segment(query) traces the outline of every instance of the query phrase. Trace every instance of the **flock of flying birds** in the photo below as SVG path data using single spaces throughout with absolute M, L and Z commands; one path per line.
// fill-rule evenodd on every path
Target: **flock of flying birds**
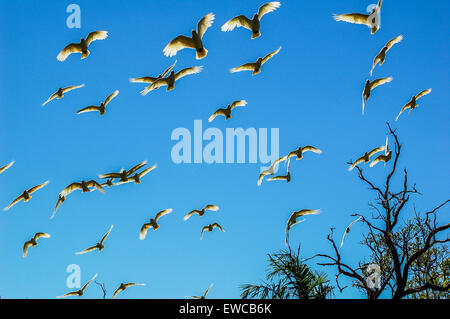
M 146 168 L 148 161 L 144 161 L 127 170 L 123 169 L 118 172 L 102 174 L 97 177 L 103 181 L 91 180 L 71 183 L 60 192 L 51 218 L 54 217 L 59 207 L 72 192 L 79 190 L 83 193 L 87 193 L 97 190 L 104 194 L 106 187 L 116 186 L 127 183 L 139 184 L 144 176 L 156 168 L 156 164 Z M 192 30 L 191 36 L 178 35 L 163 50 L 164 56 L 173 57 L 182 49 L 189 48 L 195 50 L 197 59 L 202 59 L 206 57 L 208 52 L 203 43 L 203 38 L 207 29 L 211 27 L 215 18 L 214 14 L 209 13 L 198 22 L 196 30 Z M 270 181 L 284 181 L 288 184 L 291 180 L 290 165 L 291 158 L 301 160 L 306 152 L 321 154 L 321 150 L 313 146 L 301 146 L 276 160 L 268 169 L 261 172 L 256 185 L 261 186 L 263 180 Z M 186 76 L 202 72 L 202 66 L 196 66 L 183 69 L 175 73 L 173 69 L 178 61 L 176 61 L 157 77 L 148 76 L 129 79 L 133 83 L 144 83 L 148 85 L 140 93 L 144 95 L 163 86 L 167 86 L 167 91 L 174 89 L 176 81 Z M 251 19 L 243 15 L 236 16 L 225 23 L 220 30 L 225 32 L 231 31 L 237 27 L 242 27 L 251 31 L 251 40 L 261 36 L 260 25 L 261 18 L 266 14 L 274 11 L 282 5 L 279 1 L 273 1 L 262 5 Z M 90 55 L 89 49 L 92 42 L 108 38 L 108 31 L 95 31 L 88 34 L 86 39 L 82 38 L 79 43 L 70 43 L 57 55 L 57 59 L 63 63 L 72 53 L 80 53 L 82 60 Z M 371 29 L 371 34 L 376 33 L 380 27 L 379 22 L 382 0 L 380 0 L 369 14 L 354 13 L 338 15 L 334 15 L 334 20 L 366 25 Z M 392 152 L 388 146 L 388 138 L 385 144 L 365 153 L 349 166 L 350 171 L 359 164 L 368 163 L 371 157 L 380 152 L 385 152 L 371 161 L 370 168 L 380 162 L 387 163 L 391 158 Z M 258 58 L 255 62 L 247 63 L 231 69 L 230 72 L 250 71 L 254 75 L 259 74 L 263 65 L 280 51 L 280 48 L 262 57 Z M 148 230 L 156 231 L 160 227 L 158 223 L 161 217 L 171 213 L 173 209 L 169 208 L 159 212 L 141 227 L 139 234 L 141 241 L 146 238 Z M 292 213 L 288 220 L 285 232 L 286 244 L 289 237 L 289 230 L 295 225 L 306 220 L 298 220 L 303 216 L 320 214 L 320 210 L 303 209 Z M 364 115 L 365 104 L 370 97 L 372 90 L 380 85 L 393 81 L 393 76 L 366 81 L 363 92 L 362 103 L 362 111 Z M 383 65 L 388 51 L 396 44 L 402 41 L 404 36 L 400 35 L 388 42 L 375 57 L 370 72 L 371 77 L 377 64 Z M 246 100 L 236 100 L 224 108 L 220 108 L 211 115 L 207 121 L 212 122 L 219 114 L 227 120 L 231 118 L 232 111 L 237 107 L 247 106 Z M 96 111 L 101 115 L 105 115 L 107 105 L 120 93 L 117 89 L 98 105 L 93 105 L 80 109 L 77 114 Z M 10 203 L 4 210 L 8 210 L 21 201 L 28 202 L 32 194 L 49 184 L 49 180 L 41 184 L 27 189 Z M 44 105 L 55 99 L 62 99 L 67 92 L 82 88 L 84 84 L 57 89 L 42 105 Z M 23 245 L 23 257 L 27 257 L 29 248 L 37 246 L 39 238 L 50 238 L 50 234 L 39 232 Z M 412 110 L 417 107 L 417 100 L 430 93 L 432 89 L 427 89 L 412 97 L 410 101 L 402 108 L 396 119 L 407 109 Z M 97 250 L 101 252 L 105 247 L 104 243 L 114 227 L 112 225 L 107 233 L 94 245 L 75 254 L 84 254 Z M 184 216 L 185 221 L 195 214 L 201 217 L 208 211 L 219 211 L 219 206 L 210 204 L 198 210 L 193 210 Z M 70 292 L 58 297 L 77 296 L 82 296 L 85 290 L 97 276 L 97 274 L 78 291 Z M 211 232 L 216 228 L 224 233 L 222 226 L 216 222 L 202 227 L 200 239 L 202 239 L 205 231 Z M 113 294 L 112 299 L 120 292 L 130 287 L 144 284 L 131 282 L 121 284 Z M 275 175 L 277 168 L 283 161 L 286 165 L 286 175 Z M 352 225 L 361 219 L 361 216 L 347 227 L 342 238 L 341 247 L 343 246 L 345 237 L 349 232 Z M 0 168 L 0 175 L 14 165 L 14 160 L 10 163 Z M 192 296 L 190 297 L 202 299 L 206 297 L 211 285 L 202 297 Z

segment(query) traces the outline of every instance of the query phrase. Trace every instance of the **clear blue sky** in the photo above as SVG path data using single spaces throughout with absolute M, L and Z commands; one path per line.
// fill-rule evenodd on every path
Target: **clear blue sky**
M 369 214 L 367 204 L 373 196 L 353 173 L 348 173 L 346 162 L 385 142 L 386 120 L 394 124 L 404 145 L 400 166 L 409 168 L 410 178 L 424 195 L 415 202 L 419 210 L 426 209 L 446 199 L 448 195 L 449 122 L 448 93 L 449 48 L 448 1 L 383 1 L 381 29 L 372 37 L 367 27 L 335 22 L 332 13 L 363 12 L 372 1 L 349 0 L 343 1 L 282 1 L 282 7 L 262 19 L 261 38 L 250 40 L 250 31 L 241 28 L 225 34 L 219 27 L 233 16 L 240 14 L 252 15 L 264 1 L 80 1 L 75 2 L 81 6 L 82 29 L 66 28 L 68 1 L 1 1 L 0 5 L 0 117 L 0 166 L 14 159 L 15 166 L 0 176 L 0 204 L 5 206 L 26 188 L 50 179 L 50 185 L 36 193 L 30 203 L 21 203 L 0 215 L 0 293 L 3 298 L 53 298 L 66 292 L 67 264 L 80 264 L 83 284 L 96 272 L 110 294 L 123 281 L 145 282 L 148 286 L 129 289 L 121 298 L 183 298 L 187 295 L 199 295 L 213 282 L 210 298 L 239 298 L 239 284 L 256 283 L 265 276 L 266 254 L 284 248 L 284 226 L 292 211 L 305 208 L 322 209 L 322 215 L 309 217 L 290 231 L 293 246 L 301 242 L 304 257 L 331 251 L 326 238 L 330 227 L 336 227 L 338 238 L 353 219 L 350 214 L 356 212 Z M 171 160 L 171 131 L 178 127 L 193 128 L 194 119 L 202 119 L 204 127 L 280 128 L 280 152 L 285 153 L 307 143 L 325 151 L 322 155 L 307 154 L 303 160 L 291 162 L 292 183 L 266 183 L 257 188 L 259 164 L 174 164 Z M 71 182 L 92 178 L 98 174 L 129 167 L 144 159 L 159 166 L 138 185 L 130 184 L 106 190 L 106 195 L 73 193 L 60 208 L 55 219 L 49 219 L 60 191 Z M 174 59 L 165 57 L 161 49 L 178 34 L 189 35 L 199 19 L 209 12 L 216 14 L 214 25 L 205 33 L 204 42 L 210 54 L 198 62 L 192 50 L 181 50 Z M 180 80 L 173 91 L 158 90 L 143 97 L 138 93 L 144 85 L 128 83 L 130 77 L 157 75 L 177 58 L 176 69 L 203 64 L 204 72 Z M 376 89 L 366 107 L 366 115 L 361 117 L 361 93 L 374 57 L 386 42 L 399 34 L 404 34 L 405 40 L 389 52 L 385 65 L 375 68 L 374 77 L 394 76 L 394 81 Z M 84 60 L 73 54 L 62 64 L 55 57 L 67 43 L 78 41 L 92 30 L 108 30 L 109 37 L 92 45 L 90 56 Z M 229 69 L 268 53 L 282 45 L 283 49 L 254 78 L 248 73 L 229 74 Z M 343 258 L 351 264 L 367 253 L 359 244 L 363 227 L 357 224 L 352 230 L 342 252 Z M 229 122 L 219 118 L 210 124 L 206 121 L 214 110 L 236 99 L 246 99 L 249 107 L 238 110 Z M 158 231 L 150 233 L 145 241 L 138 240 L 139 227 L 158 211 L 170 207 L 174 209 L 173 213 L 162 218 Z M 121 91 L 103 117 L 93 114 L 75 115 L 78 109 L 98 102 L 117 89 Z M 420 101 L 421 107 L 393 122 L 400 109 L 415 93 L 430 87 L 434 91 Z M 59 87 L 83 83 L 87 86 L 41 108 L 41 103 Z M 96 243 L 111 225 L 115 225 L 103 251 L 78 256 L 73 253 Z M 23 243 L 40 230 L 52 235 L 30 250 L 28 259 L 21 258 Z M 184 213 L 209 203 L 220 205 L 220 211 L 183 221 Z M 201 226 L 218 221 L 227 232 L 208 233 L 199 241 Z M 378 165 L 367 173 L 370 177 L 381 181 L 388 167 Z M 95 284 L 86 291 L 85 298 L 101 298 L 101 290 Z M 351 288 L 336 297 L 363 297 L 358 291 Z M 333 282 L 334 269 L 314 267 L 329 273 Z

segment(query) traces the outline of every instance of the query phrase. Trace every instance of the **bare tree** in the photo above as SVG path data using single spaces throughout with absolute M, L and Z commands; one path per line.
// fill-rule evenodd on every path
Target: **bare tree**
M 103 295 L 103 299 L 106 299 L 107 293 L 107 291 L 104 283 L 100 283 L 96 281 L 94 282 L 102 289 Z
M 353 280 L 353 286 L 365 291 L 368 299 L 377 299 L 386 288 L 390 288 L 393 299 L 416 297 L 426 292 L 425 296 L 432 292 L 442 292 L 433 296 L 448 296 L 449 286 L 448 280 L 449 268 L 449 258 L 446 244 L 450 241 L 448 234 L 449 224 L 439 225 L 437 221 L 437 212 L 450 201 L 447 200 L 423 214 L 418 213 L 414 208 L 415 216 L 406 221 L 402 219 L 406 205 L 414 195 L 421 195 L 414 185 L 409 187 L 407 170 L 403 169 L 403 182 L 401 188 L 393 191 L 392 180 L 397 171 L 398 162 L 402 148 L 395 131 L 387 122 L 389 133 L 394 139 L 395 144 L 392 168 L 388 173 L 383 185 L 379 186 L 366 177 L 362 168 L 356 166 L 359 179 L 365 183 L 372 192 L 376 194 L 376 202 L 369 204 L 372 214 L 370 219 L 358 214 L 353 215 L 359 217 L 368 230 L 361 243 L 370 250 L 370 262 L 379 266 L 381 275 L 379 284 L 375 288 L 368 279 L 369 274 L 366 260 L 360 261 L 357 267 L 353 267 L 343 262 L 333 237 L 333 228 L 327 238 L 331 244 L 334 252 L 334 256 L 323 254 L 316 255 L 325 258 L 330 261 L 317 264 L 324 266 L 337 266 L 336 284 L 341 292 L 345 287 L 340 286 L 339 279 L 342 275 Z

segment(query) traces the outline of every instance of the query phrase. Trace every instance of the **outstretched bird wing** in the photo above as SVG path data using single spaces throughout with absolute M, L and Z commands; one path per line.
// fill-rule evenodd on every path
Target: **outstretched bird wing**
M 372 67 L 370 71 L 370 76 L 372 76 L 373 72 L 373 71 L 376 66 L 381 60 L 380 53 L 374 58 L 372 65 Z
M 298 216 L 297 215 L 296 216 L 297 212 L 293 212 L 290 217 L 287 223 L 285 231 L 285 242 L 287 246 L 289 239 L 289 231 L 291 227 L 297 224 L 305 221 L 305 219 L 301 220 L 296 220 Z
M 149 223 L 145 223 L 147 224 L 143 224 L 143 226 L 142 226 L 139 234 L 139 238 L 140 240 L 144 240 L 147 234 L 148 229 L 154 227 Z
M 41 232 L 39 232 L 34 235 L 34 240 L 38 240 L 40 238 L 49 238 L 51 237 L 50 234 Z
M 114 225 L 111 225 L 110 229 L 109 230 L 103 237 L 100 242 L 100 244 L 103 244 L 107 237 L 108 237 L 112 230 Z
M 309 151 L 311 151 L 318 154 L 322 154 L 322 150 L 319 149 L 315 147 L 311 146 L 307 145 L 309 146 L 302 147 L 302 151 L 303 153 Z
M 203 235 L 204 231 L 209 229 L 209 227 L 207 226 L 205 226 L 202 228 L 201 235 L 200 239 L 202 240 Z
M 32 246 L 32 242 L 30 241 L 26 241 L 28 242 L 25 242 L 23 249 L 23 256 L 24 258 L 27 257 L 28 248 L 31 246 Z
M 60 296 L 57 296 L 57 298 L 64 298 L 70 296 L 76 296 L 78 295 L 78 291 L 74 291 L 76 292 L 70 292 Z
M 320 214 L 320 212 L 322 211 L 318 210 L 302 209 L 302 210 L 295 212 L 294 213 L 296 217 L 304 216 L 309 215 L 315 215 Z
M 430 94 L 432 90 L 431 88 L 426 90 L 420 92 L 420 93 L 416 95 L 416 100 L 417 100 L 424 96 L 429 94 L 429 92 Z
M 175 76 L 175 80 L 181 79 L 183 77 L 188 75 L 200 73 L 202 71 L 203 67 L 199 66 L 195 66 L 197 67 L 192 67 L 183 69 L 176 73 Z
M 83 108 L 77 111 L 77 114 L 80 114 L 90 112 L 96 111 L 100 112 L 100 107 L 96 106 L 90 106 Z
M 354 168 L 355 167 L 361 163 L 364 162 L 364 156 L 363 156 L 359 158 L 353 163 L 352 163 L 348 169 L 350 171 L 352 171 Z
M 290 155 L 287 156 L 285 156 L 281 157 L 274 161 L 269 169 L 273 171 L 276 167 L 280 163 L 287 160 L 289 158 L 295 155 L 290 156 Z
M 380 78 L 375 80 L 371 82 L 370 83 L 370 91 L 378 86 L 379 86 L 392 81 L 393 79 L 393 77 L 387 77 L 385 78 Z
M 354 221 L 349 225 L 348 226 L 344 232 L 341 242 L 340 247 L 342 248 L 346 236 L 349 232 L 351 227 L 352 227 L 352 225 L 359 221 L 362 217 L 360 216 L 359 218 Z
M 81 291 L 84 291 L 91 283 L 98 275 L 99 274 L 95 274 L 94 277 L 81 288 Z
M 145 76 L 147 77 L 134 78 L 130 78 L 129 81 L 133 83 L 152 83 L 158 79 L 154 77 Z
M 200 38 L 202 38 L 207 29 L 211 26 L 213 22 L 215 17 L 213 13 L 209 13 L 201 19 L 198 23 L 197 28 L 197 32 Z
M 235 101 L 231 104 L 230 109 L 232 110 L 237 107 L 244 106 L 248 105 L 246 104 L 248 103 L 244 100 L 238 100 L 236 101 Z
M 184 217 L 184 221 L 188 220 L 191 216 L 195 214 L 199 214 L 199 211 L 197 210 L 192 210 L 192 211 L 185 215 Z
M 0 174 L 1 174 L 11 167 L 16 162 L 14 161 L 13 161 L 8 164 L 0 168 Z
M 403 35 L 400 35 L 395 38 L 389 41 L 385 46 L 388 52 L 392 47 L 392 46 L 402 41 L 403 39 Z
M 381 146 L 376 148 L 375 148 L 371 151 L 368 153 L 369 158 L 370 157 L 376 154 L 377 153 L 385 150 L 385 146 Z
M 130 176 L 131 175 L 138 170 L 147 164 L 147 161 L 144 161 L 136 165 L 129 170 L 127 172 L 127 176 Z
M 167 209 L 161 211 L 156 214 L 155 219 L 156 222 L 163 216 L 168 214 L 172 212 L 174 210 L 171 208 Z
M 218 116 L 221 115 L 226 116 L 227 112 L 226 114 L 226 109 L 220 108 L 212 114 L 209 118 L 208 121 L 211 122 Z
M 252 21 L 242 14 L 231 19 L 224 24 L 221 28 L 221 30 L 225 32 L 230 31 L 231 31 L 236 27 L 243 27 L 250 30 L 252 29 Z
M 144 170 L 139 173 L 139 177 L 141 178 L 147 174 L 151 171 L 155 169 L 157 166 L 158 165 L 154 165 Z
M 82 85 L 72 86 L 66 87 L 62 89 L 63 93 L 66 93 L 72 90 L 84 87 L 86 85 L 84 84 L 80 84 Z
M 207 205 L 203 208 L 206 210 L 217 211 L 219 210 L 219 207 L 216 205 Z
M 62 202 L 66 199 L 63 197 L 59 197 L 54 210 L 53 215 L 52 213 L 51 219 L 53 219 L 61 203 L 64 203 Z
M 105 190 L 104 189 L 99 183 L 94 180 L 91 180 L 86 183 L 87 185 L 87 187 L 93 187 L 93 188 L 98 190 L 103 194 L 105 194 Z
M 203 296 L 204 299 L 207 295 L 210 289 L 212 288 L 213 284 L 211 284 L 205 292 Z
M 171 71 L 176 64 L 177 62 L 177 60 L 175 60 L 175 62 L 169 67 L 165 70 L 161 76 L 164 77 Z
M 6 211 L 10 209 L 10 208 L 16 204 L 21 200 L 24 198 L 23 194 L 19 196 L 14 200 L 6 207 L 2 210 Z
M 88 46 L 93 42 L 93 41 L 106 39 L 108 36 L 108 32 L 106 31 L 96 31 L 89 33 L 89 34 L 86 39 L 86 42 Z
M 178 51 L 183 49 L 186 48 L 190 48 L 195 49 L 195 44 L 192 38 L 181 35 L 179 35 L 170 42 L 163 50 L 164 55 L 170 57 L 176 55 Z
M 277 176 L 275 176 L 267 179 L 267 181 L 271 181 L 282 180 L 287 180 L 287 176 L 281 175 Z
M 117 90 L 115 91 L 107 97 L 104 103 L 105 106 L 108 105 L 109 102 L 119 94 L 119 91 Z
M 268 54 L 262 59 L 262 63 L 260 64 L 264 64 L 265 63 L 280 51 L 282 47 L 280 46 L 278 49 Z
M 411 107 L 410 103 L 406 103 L 408 104 L 404 105 L 400 112 L 397 116 L 395 120 L 396 121 L 397 121 L 401 114 L 407 109 Z
M 120 285 L 119 288 L 116 289 L 112 296 L 112 298 L 115 298 L 120 292 L 124 290 Z
M 260 21 L 262 17 L 266 14 L 272 12 L 281 6 L 281 3 L 277 1 L 273 1 L 265 4 L 260 7 L 258 11 L 258 18 Z
M 57 56 L 57 59 L 62 62 L 66 60 L 69 55 L 73 53 L 82 53 L 82 49 L 80 44 L 78 43 L 71 43 L 65 47 Z
M 41 105 L 44 106 L 49 102 L 54 99 L 58 96 L 57 92 L 54 93 Z
M 247 63 L 240 66 L 230 69 L 231 74 L 232 73 L 244 71 L 254 71 L 255 69 L 256 64 L 254 63 Z
M 31 194 L 40 189 L 44 187 L 49 184 L 49 181 L 47 181 L 43 183 L 33 187 L 28 190 L 28 193 Z
M 102 174 L 98 175 L 98 178 L 103 179 L 117 178 L 121 178 L 123 176 L 119 173 L 108 173 L 106 174 Z
M 368 14 L 354 13 L 349 13 L 351 14 L 347 14 L 333 15 L 333 18 L 337 21 L 342 21 L 357 24 L 361 24 L 370 26 L 369 16 Z
M 385 164 L 388 158 L 386 155 L 382 154 L 380 155 L 371 162 L 370 167 L 372 167 L 376 165 L 376 164 L 380 162 L 385 162 Z
M 167 78 L 162 78 L 157 80 L 140 92 L 141 94 L 141 95 L 145 96 L 147 94 L 151 91 L 159 88 L 162 86 L 166 86 L 168 85 L 168 81 Z
M 377 4 L 377 6 L 376 10 L 379 11 L 380 11 L 383 0 L 379 0 Z
M 99 248 L 95 245 L 96 246 L 92 246 L 82 251 L 74 253 L 78 255 L 87 253 L 95 250 Z
M 225 232 L 225 230 L 217 223 L 213 223 L 212 226 L 214 228 L 218 228 L 220 231 Z
M 139 283 L 129 282 L 131 283 L 126 283 L 124 284 L 125 288 L 128 288 L 134 286 L 145 286 L 145 284 L 143 283 Z
M 65 197 L 74 191 L 78 189 L 81 190 L 83 189 L 81 183 L 78 183 L 76 182 L 69 185 L 60 192 L 60 195 Z
M 259 186 L 261 186 L 263 180 L 265 176 L 270 175 L 274 174 L 273 173 L 273 169 L 272 171 L 270 168 L 260 173 L 257 184 Z

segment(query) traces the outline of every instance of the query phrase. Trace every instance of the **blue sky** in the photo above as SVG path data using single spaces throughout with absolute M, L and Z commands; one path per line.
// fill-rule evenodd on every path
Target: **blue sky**
M 368 27 L 335 22 L 332 13 L 363 12 L 372 1 L 282 1 L 282 7 L 262 18 L 261 38 L 250 40 L 250 31 L 241 28 L 224 34 L 219 27 L 229 19 L 240 14 L 251 16 L 263 2 L 255 1 L 76 1 L 81 8 L 81 29 L 66 28 L 66 8 L 71 2 L 1 1 L 0 6 L 0 42 L 0 167 L 14 159 L 17 163 L 0 177 L 0 204 L 5 206 L 25 189 L 50 179 L 50 185 L 36 193 L 30 202 L 19 204 L 0 215 L 0 293 L 3 298 L 53 298 L 68 291 L 66 267 L 70 264 L 80 264 L 83 283 L 98 273 L 98 281 L 105 283 L 109 294 L 123 281 L 143 282 L 148 286 L 129 289 L 121 298 L 183 298 L 187 295 L 199 295 L 213 282 L 210 298 L 239 298 L 239 285 L 257 282 L 265 276 L 266 254 L 284 248 L 284 226 L 292 211 L 305 208 L 322 209 L 322 214 L 294 227 L 290 234 L 292 245 L 301 242 L 304 257 L 331 251 L 326 238 L 330 227 L 336 227 L 339 238 L 355 212 L 369 214 L 367 203 L 374 197 L 353 173 L 348 173 L 346 162 L 385 142 L 387 120 L 395 126 L 404 145 L 400 168 L 407 167 L 412 181 L 424 195 L 414 202 L 420 211 L 446 200 L 450 184 L 448 176 L 449 140 L 448 78 L 449 52 L 448 2 L 383 1 L 381 29 L 371 37 Z M 203 119 L 203 128 L 280 128 L 280 153 L 286 153 L 302 145 L 315 145 L 324 151 L 323 155 L 306 154 L 303 160 L 291 162 L 292 183 L 264 183 L 259 189 L 256 184 L 260 164 L 174 164 L 171 159 L 171 132 L 178 127 L 193 129 L 195 119 Z M 130 184 L 108 189 L 106 195 L 73 193 L 60 208 L 54 220 L 49 219 L 60 191 L 70 183 L 131 166 L 145 159 L 159 166 L 138 185 Z M 161 49 L 178 34 L 189 35 L 199 19 L 209 12 L 215 13 L 216 20 L 203 39 L 209 54 L 198 62 L 192 50 L 182 50 L 173 58 L 164 57 Z M 180 80 L 173 91 L 158 90 L 143 97 L 139 94 L 144 85 L 128 83 L 130 77 L 159 74 L 177 58 L 176 69 L 199 65 L 205 66 L 203 72 Z M 389 52 L 385 65 L 375 68 L 374 77 L 394 76 L 394 81 L 375 90 L 366 107 L 366 115 L 361 117 L 361 93 L 374 57 L 386 42 L 400 34 L 406 38 Z M 67 43 L 76 42 L 92 30 L 108 30 L 109 38 L 93 43 L 90 56 L 84 60 L 73 54 L 62 64 L 55 57 Z M 228 69 L 254 60 L 281 46 L 283 50 L 263 67 L 262 73 L 253 77 L 248 73 L 229 74 Z M 343 258 L 350 264 L 367 253 L 359 244 L 363 227 L 355 224 L 342 251 Z M 229 122 L 219 118 L 210 124 L 206 120 L 217 108 L 237 99 L 247 99 L 248 107 L 237 110 Z M 139 227 L 159 210 L 172 207 L 173 213 L 162 218 L 158 231 L 150 233 L 145 241 L 138 240 Z M 94 113 L 76 115 L 77 109 L 99 102 L 116 89 L 121 91 L 102 118 Z M 434 91 L 419 102 L 421 107 L 393 122 L 401 107 L 416 93 L 431 86 Z M 87 86 L 41 108 L 41 104 L 59 87 L 83 83 Z M 78 256 L 73 253 L 96 243 L 111 225 L 115 225 L 103 251 Z M 39 231 L 51 233 L 52 238 L 43 240 L 22 259 L 23 242 Z M 185 213 L 210 203 L 220 205 L 220 211 L 182 221 Z M 199 241 L 201 226 L 218 221 L 227 232 L 208 233 Z M 366 173 L 381 182 L 389 166 L 378 165 Z M 85 298 L 101 298 L 101 289 L 94 285 L 86 290 Z M 364 297 L 357 291 L 350 288 L 336 297 Z M 328 273 L 333 282 L 334 269 L 314 267 Z

